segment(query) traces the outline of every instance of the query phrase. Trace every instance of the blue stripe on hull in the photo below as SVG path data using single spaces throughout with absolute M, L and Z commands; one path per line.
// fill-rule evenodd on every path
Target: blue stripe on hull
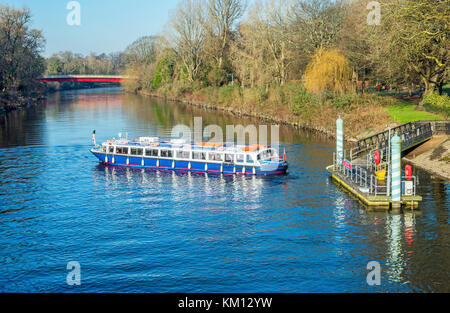
M 130 157 L 129 158 L 129 164 L 132 165 L 142 165 L 142 158 Z
M 168 168 L 172 168 L 172 160 L 160 159 L 159 160 L 159 166 L 162 167 Z
M 175 163 L 175 167 L 181 169 L 188 169 L 189 163 L 188 161 L 182 161 L 176 160 Z
M 106 156 L 101 154 L 95 154 L 98 159 L 102 162 L 105 162 Z
M 121 156 L 114 156 L 115 161 L 113 162 L 116 163 L 126 164 L 127 157 Z
M 191 162 L 191 170 L 195 170 L 204 171 L 205 169 L 205 163 L 203 162 Z
M 157 163 L 157 159 L 150 159 L 146 158 L 145 160 L 144 158 L 144 165 L 147 166 L 152 166 L 156 167 Z
M 219 172 L 220 172 L 221 168 L 221 165 L 220 164 L 210 163 L 208 165 L 208 171 Z
M 129 164 L 127 164 L 127 157 L 114 155 L 114 163 L 112 163 L 113 155 L 108 155 L 108 162 L 106 162 L 106 155 L 98 153 L 93 153 L 102 163 L 106 163 L 108 165 L 139 168 L 166 169 L 171 169 L 176 170 L 189 171 L 189 161 L 175 161 L 175 168 L 172 168 L 172 164 L 173 160 L 169 160 L 159 159 L 159 167 L 157 166 L 157 159 L 148 158 L 144 158 L 144 166 L 142 166 L 142 158 L 129 157 Z M 191 167 L 190 171 L 199 172 L 204 172 L 220 174 L 221 166 L 220 164 L 210 163 L 208 165 L 208 170 L 205 172 L 205 162 L 191 162 Z M 261 171 L 257 166 L 255 173 L 257 175 L 272 175 L 285 174 L 287 170 L 287 166 L 279 166 L 276 170 L 270 171 Z M 223 174 L 234 174 L 233 170 L 236 168 L 236 174 L 243 175 L 243 166 L 236 166 L 228 164 L 223 164 Z M 253 175 L 253 167 L 246 166 L 245 175 Z
M 223 164 L 223 173 L 230 174 L 234 174 L 234 165 L 230 164 Z

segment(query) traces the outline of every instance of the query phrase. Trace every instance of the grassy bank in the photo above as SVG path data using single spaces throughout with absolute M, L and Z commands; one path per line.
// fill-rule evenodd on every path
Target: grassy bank
M 423 110 L 417 110 L 418 106 L 415 104 L 399 100 L 398 99 L 398 103 L 392 106 L 386 107 L 386 109 L 390 117 L 395 121 L 399 123 L 404 123 L 417 121 L 424 120 L 440 120 L 444 119 L 440 116 Z
M 417 106 L 391 97 L 383 97 L 373 94 L 350 94 L 342 95 L 324 94 L 317 96 L 307 93 L 300 82 L 291 82 L 281 86 L 277 85 L 266 88 L 242 88 L 237 85 L 220 87 L 190 87 L 181 85 L 167 84 L 155 90 L 143 90 L 144 93 L 176 100 L 184 101 L 189 103 L 227 111 L 235 114 L 253 116 L 282 123 L 286 123 L 323 132 L 333 137 L 335 132 L 335 121 L 338 116 L 343 117 L 345 124 L 345 133 L 348 139 L 356 139 L 364 137 L 376 132 L 384 130 L 386 124 L 396 124 L 419 120 L 438 120 L 443 118 L 435 114 L 416 110 Z

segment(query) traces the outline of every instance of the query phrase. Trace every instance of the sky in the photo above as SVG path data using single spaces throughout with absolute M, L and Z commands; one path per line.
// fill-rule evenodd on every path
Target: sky
M 175 9 L 179 0 L 76 0 L 80 5 L 80 25 L 68 25 L 67 16 L 74 11 L 66 8 L 70 0 L 0 0 L 0 5 L 11 5 L 16 8 L 28 7 L 31 11 L 32 17 L 32 27 L 43 31 L 46 42 L 46 46 L 43 56 L 48 57 L 54 53 L 67 50 L 86 55 L 92 52 L 97 54 L 122 51 L 135 40 L 142 36 L 160 34 L 167 25 L 171 12 Z

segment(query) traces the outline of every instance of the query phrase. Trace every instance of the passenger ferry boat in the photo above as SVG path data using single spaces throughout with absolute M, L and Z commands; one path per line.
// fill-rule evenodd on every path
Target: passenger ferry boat
M 283 174 L 287 173 L 288 165 L 285 152 L 281 157 L 276 149 L 263 145 L 253 145 L 241 146 L 219 143 L 205 143 L 189 144 L 182 140 L 161 141 L 156 137 L 141 137 L 132 141 L 125 139 L 109 140 L 99 145 L 95 145 L 95 132 L 93 138 L 95 146 L 91 151 L 103 164 L 121 166 L 170 170 L 225 174 L 250 175 L 272 175 Z

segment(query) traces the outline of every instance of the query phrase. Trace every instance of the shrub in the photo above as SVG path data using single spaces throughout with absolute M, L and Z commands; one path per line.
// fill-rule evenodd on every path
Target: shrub
M 336 107 L 340 109 L 342 109 L 348 107 L 353 103 L 357 104 L 363 99 L 359 99 L 355 94 L 346 94 L 342 96 L 340 96 L 335 98 L 334 102 Z
M 155 71 L 153 77 L 153 88 L 156 89 L 163 83 L 167 83 L 171 81 L 173 77 L 175 69 L 176 61 L 176 56 L 172 53 L 168 52 L 160 58 L 157 63 Z
M 316 100 L 313 95 L 307 92 L 303 85 L 297 85 L 297 87 L 294 92 L 290 98 L 291 99 L 287 99 L 289 108 L 294 114 L 298 115 L 304 111 L 305 107 L 310 106 L 315 104 L 315 100 Z M 290 86 L 287 87 L 290 89 Z
M 234 99 L 234 97 L 237 93 L 239 96 L 239 88 L 241 88 L 237 85 L 227 85 L 229 86 L 221 87 L 219 89 L 219 97 L 218 101 L 221 103 L 225 104 L 229 104 L 233 102 L 233 101 L 238 99 Z
M 427 110 L 443 114 L 446 118 L 450 117 L 450 97 L 446 94 L 440 95 L 437 93 L 433 93 L 424 97 L 423 102 L 424 106 Z

